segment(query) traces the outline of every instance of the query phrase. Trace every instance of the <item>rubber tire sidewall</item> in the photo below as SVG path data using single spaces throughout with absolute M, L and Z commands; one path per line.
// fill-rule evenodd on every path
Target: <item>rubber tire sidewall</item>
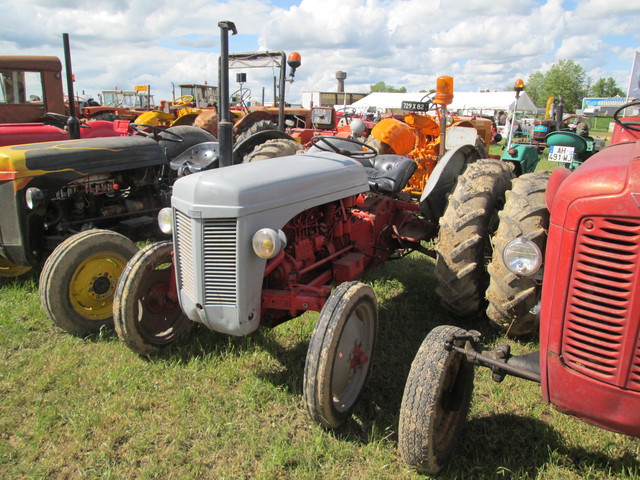
M 530 335 L 537 332 L 539 324 L 539 316 L 530 311 L 540 299 L 541 281 L 531 277 L 517 275 L 506 268 L 502 255 L 507 243 L 518 237 L 524 237 L 536 244 L 544 255 L 549 224 L 549 213 L 545 201 L 546 190 L 549 178 L 549 172 L 541 171 L 523 175 L 513 180 L 511 190 L 506 192 L 505 206 L 499 213 L 499 225 L 492 239 L 494 253 L 488 268 L 490 279 L 486 294 L 488 302 L 487 315 L 493 325 L 512 336 Z
M 442 325 L 433 329 L 424 340 L 413 361 L 405 386 L 400 411 L 398 437 L 399 450 L 403 460 L 421 472 L 435 475 L 443 468 L 451 456 L 462 432 L 470 406 L 473 390 L 474 368 L 460 353 L 444 350 L 445 340 L 452 334 L 464 334 L 464 330 L 457 327 Z M 461 361 L 456 380 L 460 382 L 457 386 L 460 398 L 459 413 L 453 420 L 453 424 L 444 425 L 451 428 L 445 433 L 448 435 L 446 445 L 436 445 L 437 427 L 440 419 L 436 415 L 436 408 L 442 405 L 443 384 L 446 379 L 446 373 L 454 361 Z M 463 346 L 460 341 L 456 346 Z
M 512 166 L 508 163 L 492 159 L 481 159 L 469 164 L 457 180 L 454 188 L 447 201 L 447 205 L 439 222 L 439 233 L 435 244 L 436 258 L 434 273 L 439 282 L 436 292 L 445 308 L 455 314 L 477 316 L 481 315 L 485 307 L 485 291 L 488 284 L 488 276 L 485 265 L 485 257 L 490 235 L 490 223 L 498 218 L 497 212 L 502 206 L 506 192 L 510 187 L 513 176 Z
M 141 356 L 148 356 L 158 352 L 175 342 L 184 333 L 189 330 L 192 322 L 183 314 L 182 320 L 188 323 L 170 341 L 159 344 L 149 342 L 139 330 L 138 316 L 139 282 L 140 277 L 158 265 L 172 261 L 173 244 L 170 240 L 149 245 L 140 250 L 129 262 L 122 275 L 117 287 L 113 306 L 114 316 L 114 324 L 118 337 L 132 350 Z M 171 274 L 171 269 L 167 269 L 167 273 Z M 169 277 L 168 281 L 169 285 L 171 281 Z
M 286 156 L 295 155 L 303 150 L 302 144 L 294 140 L 284 139 L 272 139 L 258 145 L 248 154 L 244 156 L 243 163 L 248 163 Z
M 366 385 L 368 376 L 371 370 L 373 352 L 375 348 L 378 320 L 377 305 L 373 289 L 369 286 L 357 281 L 341 283 L 331 294 L 321 312 L 311 337 L 306 358 L 303 383 L 303 397 L 308 412 L 311 418 L 325 428 L 332 429 L 340 427 L 351 414 L 356 403 L 357 397 L 351 406 L 343 411 L 339 411 L 334 407 L 331 386 L 331 375 L 335 361 L 336 350 L 342 333 L 351 313 L 361 300 L 371 302 L 374 314 L 373 335 L 373 340 L 361 390 L 358 394 L 358 399 Z
M 58 245 L 46 261 L 41 272 L 39 282 L 39 293 L 42 306 L 51 320 L 61 328 L 72 335 L 84 336 L 99 332 L 102 327 L 113 327 L 113 316 L 97 321 L 88 319 L 80 314 L 73 308 L 69 296 L 69 290 L 71 281 L 78 268 L 85 259 L 99 252 L 108 252 L 117 254 L 127 261 L 137 252 L 138 248 L 133 241 L 118 233 L 109 230 L 93 229 L 73 235 Z

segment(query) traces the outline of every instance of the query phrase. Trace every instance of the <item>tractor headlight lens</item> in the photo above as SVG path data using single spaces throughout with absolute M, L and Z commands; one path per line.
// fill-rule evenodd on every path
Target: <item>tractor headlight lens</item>
M 286 247 L 286 236 L 282 230 L 275 231 L 274 229 L 264 228 L 255 233 L 252 240 L 253 251 L 261 258 L 270 259 L 276 256 L 282 249 Z
M 34 187 L 29 187 L 26 191 L 25 195 L 27 207 L 31 210 L 35 210 L 42 205 L 45 197 L 43 192 L 39 189 Z
M 168 235 L 172 234 L 173 228 L 173 221 L 172 208 L 167 207 L 160 210 L 158 214 L 158 224 L 160 229 L 163 233 Z
M 535 274 L 540 268 L 542 264 L 542 254 L 540 248 L 533 242 L 523 237 L 520 237 L 509 242 L 506 246 L 503 252 L 503 260 L 507 268 L 512 272 L 518 275 L 525 276 L 530 276 Z

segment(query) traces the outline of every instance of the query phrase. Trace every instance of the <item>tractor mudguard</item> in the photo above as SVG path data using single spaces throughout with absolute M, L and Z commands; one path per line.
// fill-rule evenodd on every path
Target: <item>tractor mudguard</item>
M 401 155 L 406 155 L 413 149 L 415 142 L 415 136 L 410 127 L 405 123 L 399 120 L 392 118 L 386 118 L 376 124 L 371 133 L 375 138 L 390 146 L 394 153 Z
M 586 152 L 588 147 L 587 139 L 570 131 L 557 131 L 549 133 L 546 137 L 546 143 L 550 146 L 563 146 L 574 147 L 574 155 L 581 156 Z
M 514 166 L 514 170 L 517 175 L 534 172 L 539 161 L 538 147 L 530 144 L 512 144 L 509 149 L 505 150 L 501 156 L 501 160 L 512 163 Z
M 420 209 L 424 216 L 429 220 L 437 223 L 444 212 L 446 206 L 448 194 L 451 192 L 458 176 L 463 172 L 468 164 L 481 158 L 481 154 L 474 145 L 464 145 L 455 149 L 448 151 L 437 164 L 427 181 L 420 199 Z

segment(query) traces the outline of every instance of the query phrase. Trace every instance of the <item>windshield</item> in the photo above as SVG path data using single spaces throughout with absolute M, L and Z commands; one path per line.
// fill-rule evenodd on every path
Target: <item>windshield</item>
M 43 96 L 42 75 L 38 72 L 31 72 L 8 70 L 0 70 L 0 103 L 16 104 L 43 103 Z

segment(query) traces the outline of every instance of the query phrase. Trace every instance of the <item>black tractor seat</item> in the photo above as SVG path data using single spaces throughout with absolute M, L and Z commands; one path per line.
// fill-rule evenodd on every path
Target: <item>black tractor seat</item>
M 368 179 L 370 190 L 380 193 L 392 195 L 399 193 L 405 186 L 415 171 L 417 167 L 416 163 L 412 160 L 398 155 L 386 154 L 364 159 L 356 158 L 365 168 Z

